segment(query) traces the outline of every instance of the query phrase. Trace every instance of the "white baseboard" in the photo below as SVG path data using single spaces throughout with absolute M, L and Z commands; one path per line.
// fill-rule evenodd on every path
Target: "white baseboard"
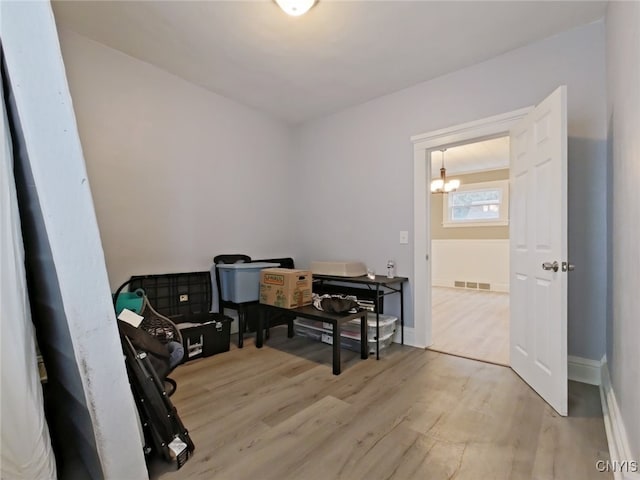
M 415 341 L 415 331 L 413 327 L 408 327 L 404 326 L 404 345 L 415 347 L 419 347 L 418 346 Z M 394 335 L 393 342 L 400 344 L 401 342 L 401 334 L 399 324 Z
M 601 371 L 602 365 L 601 361 L 594 360 L 573 356 L 568 356 L 568 378 L 571 380 L 592 385 L 601 386 Z
M 633 461 L 640 462 L 640 460 L 632 457 L 625 426 L 622 419 L 618 406 L 615 394 L 611 382 L 607 363 L 606 356 L 602 359 L 601 376 L 601 383 L 600 390 L 603 416 L 611 461 L 614 466 L 616 461 L 619 466 L 623 462 L 629 462 Z M 640 472 L 631 472 L 619 471 L 614 473 L 614 480 L 640 480 Z

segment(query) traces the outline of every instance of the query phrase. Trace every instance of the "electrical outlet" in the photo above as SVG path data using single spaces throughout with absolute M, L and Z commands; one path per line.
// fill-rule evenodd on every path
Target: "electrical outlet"
M 408 244 L 409 242 L 409 232 L 407 231 L 400 231 L 400 244 Z
M 181 294 L 179 297 L 179 301 L 182 302 L 187 302 L 188 300 L 188 294 Z

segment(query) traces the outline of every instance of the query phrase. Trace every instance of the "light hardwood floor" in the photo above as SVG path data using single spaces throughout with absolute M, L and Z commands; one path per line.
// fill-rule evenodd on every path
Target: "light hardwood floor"
M 505 293 L 480 291 L 458 288 L 432 287 L 432 341 L 431 350 L 509 366 L 509 294 Z
M 151 478 L 166 480 L 191 479 L 279 479 L 349 479 L 545 479 L 580 480 L 612 478 L 595 470 L 595 461 L 609 458 L 597 387 L 570 382 L 570 417 L 560 418 L 511 369 L 457 357 L 393 344 L 380 360 L 360 360 L 357 353 L 343 350 L 343 372 L 339 377 L 331 374 L 331 347 L 302 338 L 286 339 L 286 328 L 277 327 L 264 349 L 256 349 L 251 338 L 243 348 L 182 365 L 171 375 L 178 381 L 178 390 L 172 398 L 196 445 L 194 455 L 179 472 L 159 460 L 150 467 Z

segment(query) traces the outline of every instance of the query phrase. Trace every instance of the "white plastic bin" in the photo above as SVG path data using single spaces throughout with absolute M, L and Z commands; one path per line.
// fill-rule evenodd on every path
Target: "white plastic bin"
M 314 325 L 307 323 L 302 319 L 296 319 L 294 322 L 296 335 L 302 336 L 316 341 L 320 341 L 328 344 L 332 344 L 333 338 L 331 329 L 321 328 L 317 326 L 319 322 Z M 361 342 L 359 333 L 347 331 L 341 331 L 341 347 L 354 351 L 360 351 L 360 346 Z M 381 335 L 379 346 L 381 351 L 387 348 L 393 341 L 393 331 L 385 335 Z M 375 338 L 368 337 L 369 353 L 376 353 L 376 342 Z
M 279 267 L 279 264 L 267 262 L 256 262 L 252 263 L 217 264 L 220 276 L 221 292 L 220 292 L 222 300 L 237 303 L 251 302 L 259 300 L 260 280 L 260 271 L 265 268 Z
M 380 339 L 385 338 L 391 334 L 395 333 L 398 317 L 390 315 L 380 314 L 379 317 L 379 323 Z M 368 336 L 369 339 L 375 339 L 376 335 L 376 314 L 372 312 L 367 312 Z M 356 319 L 346 323 L 343 327 L 343 331 L 347 331 L 360 332 L 360 319 Z
M 380 338 L 383 339 L 395 333 L 397 326 L 398 317 L 390 315 L 379 314 L 379 318 Z M 342 327 L 343 336 L 347 332 L 350 337 L 360 339 L 360 319 L 356 319 L 346 323 Z M 309 326 L 325 330 L 331 333 L 332 329 L 331 324 L 318 321 L 303 319 L 297 319 L 299 325 Z M 375 313 L 367 312 L 368 335 L 368 339 L 375 341 L 376 335 L 376 318 Z

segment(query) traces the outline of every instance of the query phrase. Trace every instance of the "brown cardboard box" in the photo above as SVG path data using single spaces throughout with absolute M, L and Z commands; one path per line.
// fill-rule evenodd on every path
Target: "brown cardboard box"
M 312 275 L 310 271 L 306 270 L 278 268 L 267 268 L 260 271 L 260 303 L 266 304 L 289 309 L 307 305 L 312 303 Z

